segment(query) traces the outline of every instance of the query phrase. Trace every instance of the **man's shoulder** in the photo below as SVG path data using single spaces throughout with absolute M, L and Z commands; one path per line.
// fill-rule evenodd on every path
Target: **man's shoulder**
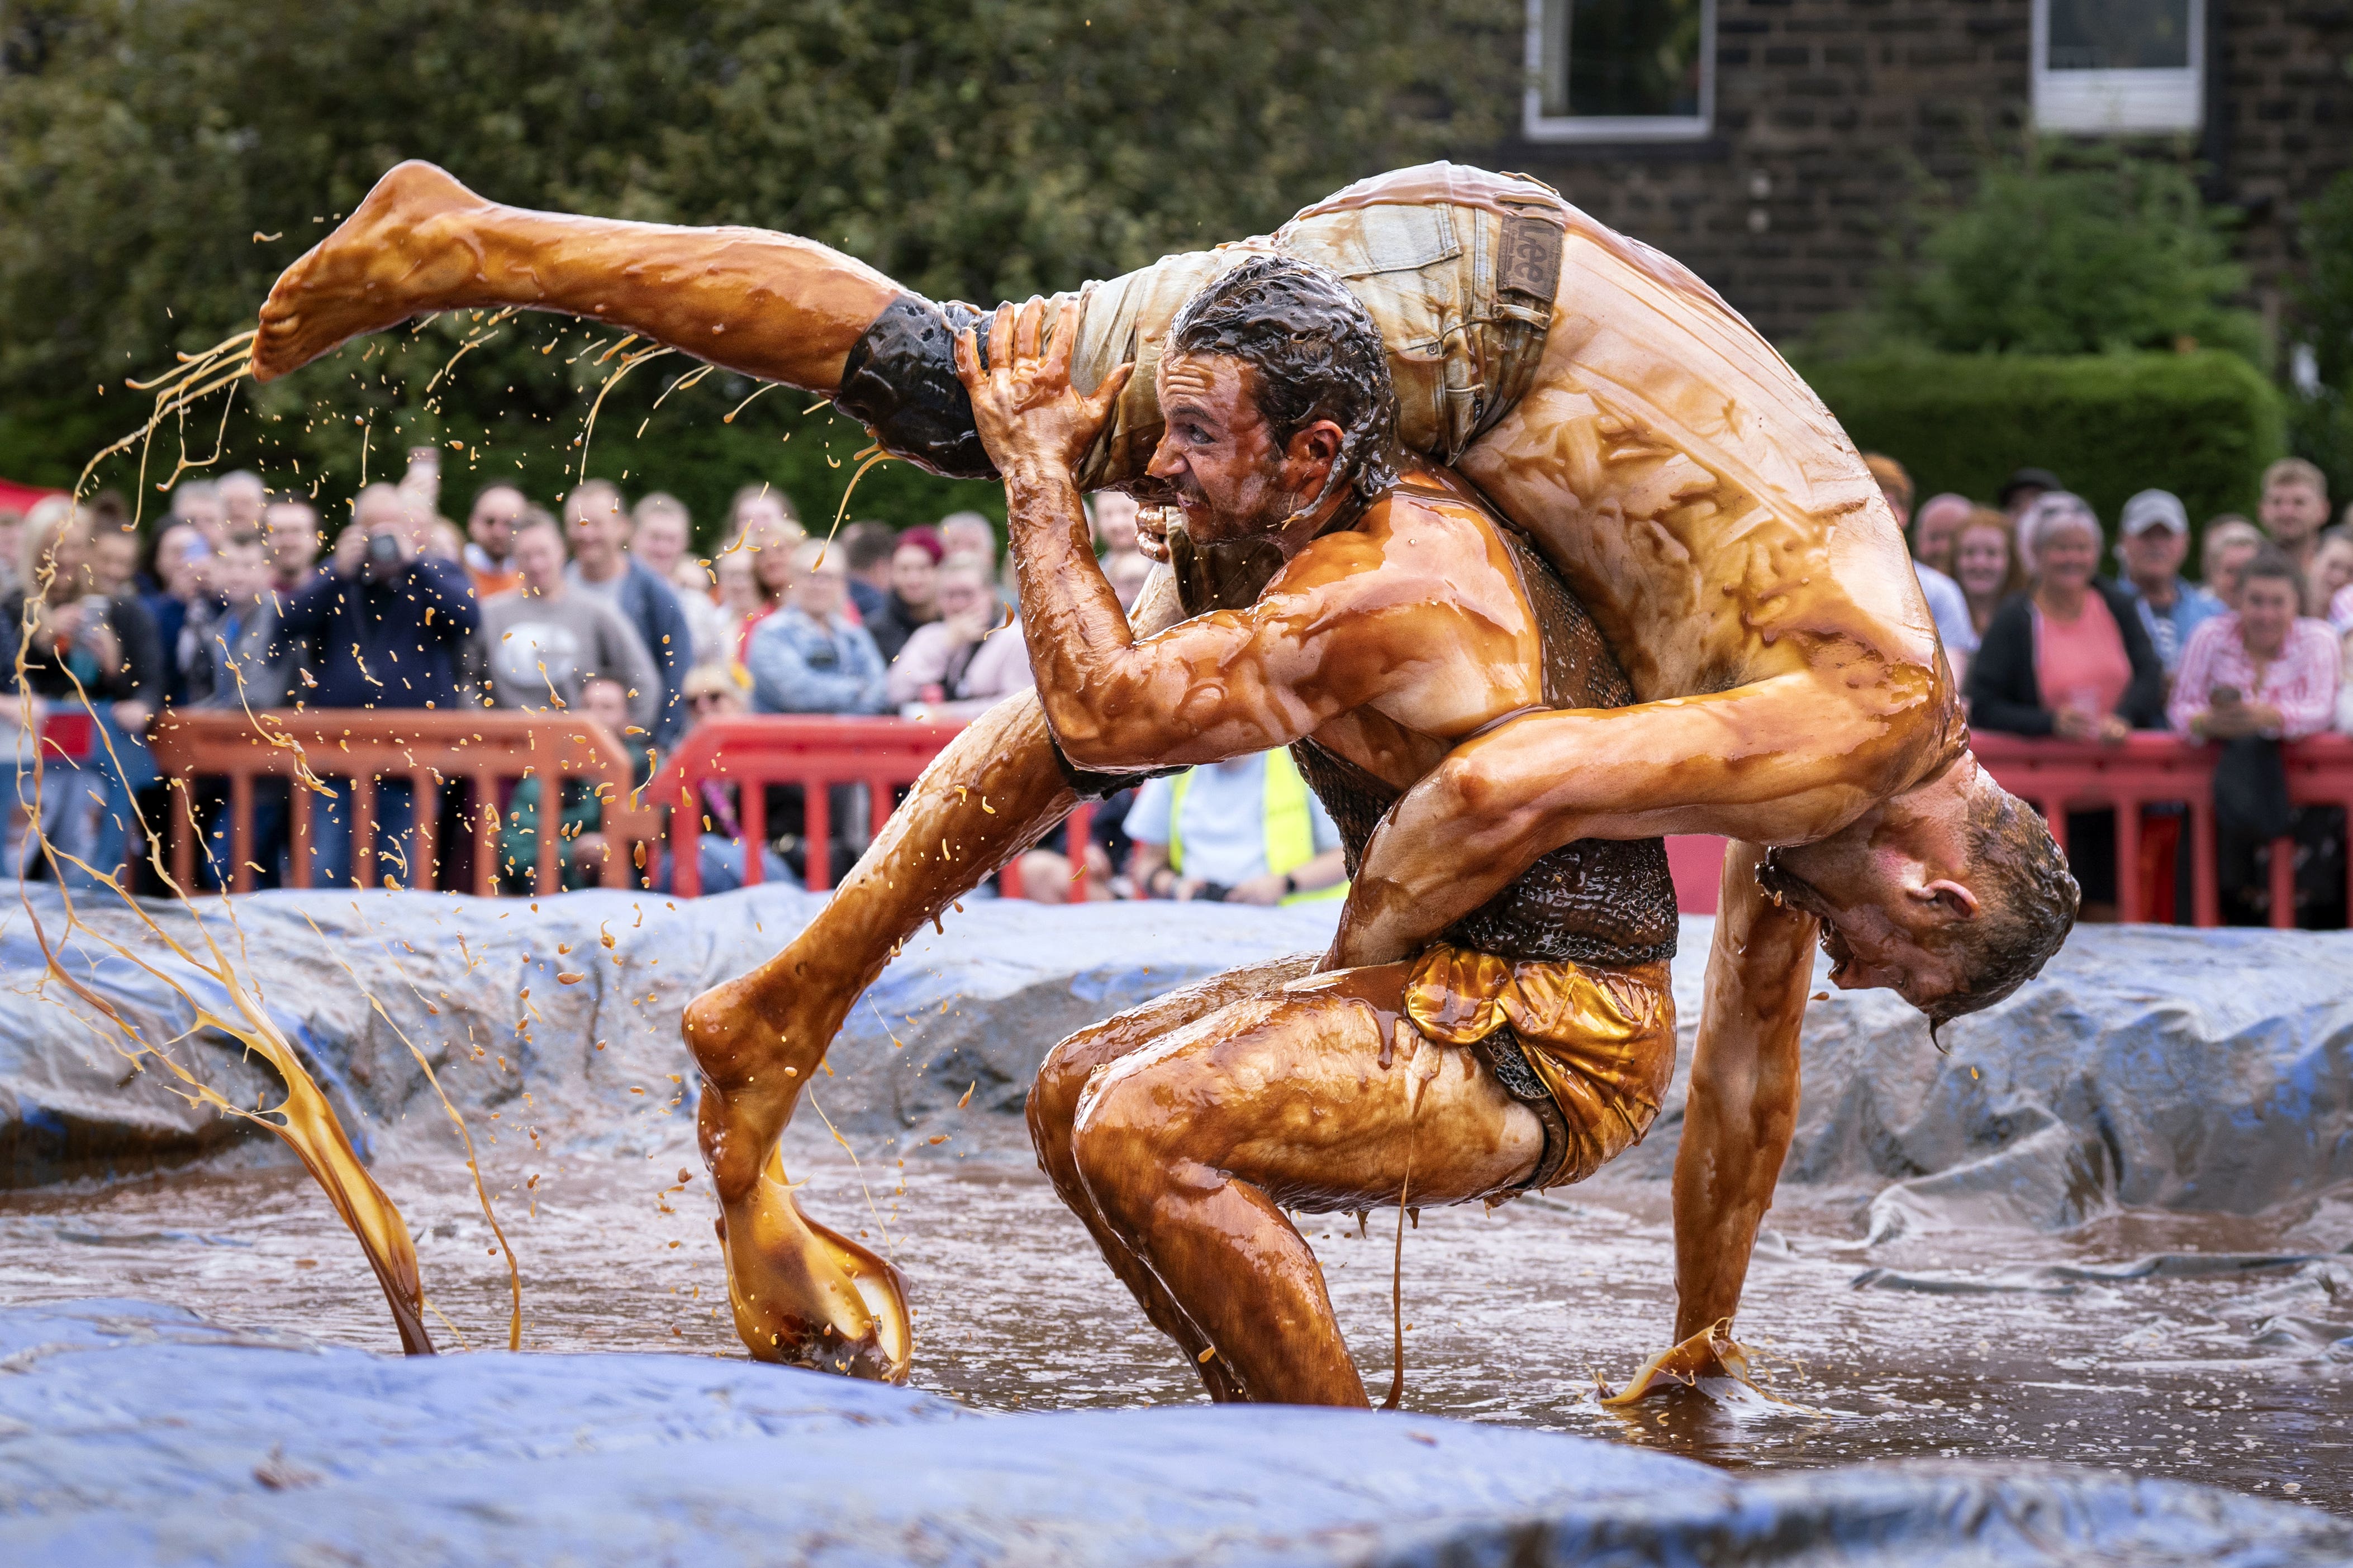
M 1426 603 L 1452 595 L 1447 591 L 1467 587 L 1464 571 L 1493 561 L 1508 525 L 1474 497 L 1402 479 L 1371 499 L 1355 526 L 1319 536 L 1294 561 L 1290 587 L 1351 587 L 1372 573 L 1425 577 L 1436 591 Z

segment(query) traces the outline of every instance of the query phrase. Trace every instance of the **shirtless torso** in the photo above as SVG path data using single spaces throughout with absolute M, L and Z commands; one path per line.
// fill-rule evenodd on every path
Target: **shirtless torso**
M 1999 795 L 1968 759 L 1941 658 L 1898 532 L 1851 444 L 1771 348 L 1683 268 L 1555 203 L 1558 239 L 1510 251 L 1556 268 L 1539 358 L 1514 403 L 1429 436 L 1535 541 L 1591 609 L 1644 705 L 1613 711 L 1528 715 L 1482 735 L 1461 710 L 1423 732 L 1461 743 L 1433 768 L 1369 770 L 1409 792 L 1371 842 L 1332 960 L 1354 964 L 1404 956 L 1507 885 L 1541 854 L 1577 838 L 1702 830 L 1733 837 L 1676 1184 L 1679 1339 L 1731 1315 L 1795 1117 L 1798 1038 L 1819 915 L 1830 921 L 1843 984 L 1892 984 L 1928 1005 L 1971 984 L 1943 939 L 1977 916 L 1982 840 L 1968 831 Z M 259 375 L 283 374 L 348 339 L 434 310 L 512 306 L 562 311 L 610 323 L 757 376 L 842 395 L 846 367 L 892 386 L 924 419 L 883 429 L 884 443 L 916 458 L 971 437 L 971 415 L 940 381 L 946 321 L 871 268 L 810 241 L 759 231 L 685 229 L 526 212 L 482 200 L 429 165 L 404 164 L 272 290 L 253 355 Z M 738 1329 L 756 1355 L 898 1375 L 905 1370 L 906 1319 L 884 1268 L 798 1213 L 775 1158 L 776 1141 L 851 1004 L 905 936 L 1050 828 L 1075 799 L 1035 698 L 1004 703 L 964 731 L 878 837 L 821 916 L 771 963 L 696 1001 L 685 1027 L 705 1078 L 701 1125 L 718 1194 Z M 1093 483 L 1152 489 L 1142 467 L 1160 432 L 1135 427 L 1110 444 Z M 1757 884 L 1762 846 L 1811 841 L 1784 884 L 1800 895 L 1775 903 Z M 893 380 L 877 369 L 871 335 L 884 330 L 931 364 Z M 1139 631 L 1169 625 L 1182 614 L 1162 573 L 1137 605 Z M 1342 194 L 1354 211 L 1414 198 L 1409 177 Z M 1140 763 L 1063 729 L 1063 743 L 1082 764 L 1114 769 Z M 1979 1001 L 2031 973 L 2052 944 L 2043 920 L 2031 947 Z M 1391 342 L 1400 384 L 1432 374 L 1419 346 Z M 1111 352 L 1122 360 L 1148 349 L 1176 299 Z M 1041 692 L 1060 679 L 1039 661 Z
M 1092 557 L 1073 473 L 1108 396 L 1081 397 L 1066 383 L 1071 340 L 1038 306 L 995 322 L 992 371 L 966 363 L 981 435 L 1004 474 L 1033 663 L 1044 660 L 1047 710 L 1065 748 L 1095 762 L 1205 763 L 1286 744 L 1333 814 L 1353 859 L 1388 805 L 1468 738 L 1516 715 L 1623 707 L 1632 693 L 1596 629 L 1544 558 L 1450 476 L 1419 467 L 1386 480 L 1393 408 L 1379 331 L 1334 275 L 1287 258 L 1268 258 L 1204 287 L 1156 369 L 1166 428 L 1150 468 L 1176 492 L 1194 537 L 1273 574 L 1264 586 L 1226 574 L 1226 609 L 1203 602 L 1207 574 L 1188 574 L 1190 618 L 1149 638 L 1134 636 Z M 1308 975 L 1309 960 L 1237 972 L 1086 1030 L 1050 1053 L 1029 1104 L 1039 1161 L 1149 1315 L 1185 1351 L 1215 1397 L 1300 1403 L 1366 1402 L 1314 1256 L 1283 1212 L 1453 1203 L 1582 1179 L 1641 1136 L 1657 1114 L 1675 1058 L 1668 973 L 1677 919 L 1661 842 L 1587 840 L 1554 850 L 1495 897 L 1404 960 Z M 1379 395 L 1321 406 L 1294 431 L 1269 420 L 1258 390 L 1301 366 L 1266 350 L 1261 331 L 1313 363 L 1355 363 Z M 1367 431 L 1376 477 L 1335 491 L 1329 483 L 1349 431 Z M 1221 312 L 1241 323 L 1224 338 L 1202 323 Z

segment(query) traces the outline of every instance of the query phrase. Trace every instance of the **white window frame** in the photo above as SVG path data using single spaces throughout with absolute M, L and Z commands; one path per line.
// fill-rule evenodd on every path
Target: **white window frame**
M 1699 113 L 1692 116 L 1546 116 L 1540 79 L 1543 64 L 1545 0 L 1527 0 L 1525 61 L 1527 83 L 1524 95 L 1523 133 L 1528 141 L 1541 142 L 1662 142 L 1703 139 L 1712 133 L 1715 70 L 1716 0 L 1703 0 Z
M 2033 0 L 2031 48 L 2032 109 L 2036 126 L 2045 131 L 2085 134 L 2148 134 L 2198 132 L 2203 125 L 2207 0 L 2189 0 L 2189 65 L 2180 68 L 2153 69 L 2052 70 L 2048 68 L 2051 0 Z

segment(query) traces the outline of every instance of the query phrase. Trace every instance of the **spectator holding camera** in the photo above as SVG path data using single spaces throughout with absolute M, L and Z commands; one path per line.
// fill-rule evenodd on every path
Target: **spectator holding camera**
M 2331 724 L 2339 679 L 2337 641 L 2325 623 L 2300 616 L 2303 584 L 2292 560 L 2275 546 L 2266 546 L 2243 568 L 2240 607 L 2200 625 L 2185 651 L 2170 708 L 2173 728 L 2199 741 L 2227 741 L 2250 736 L 2292 741 L 2319 732 Z
M 353 503 L 354 526 L 338 544 L 335 569 L 296 594 L 282 611 L 282 629 L 316 649 L 307 705 L 321 708 L 456 710 L 472 706 L 464 689 L 463 659 L 480 623 L 478 605 L 462 566 L 424 553 L 432 520 L 411 492 L 380 483 L 363 489 Z M 404 866 L 417 804 L 406 778 L 389 777 L 378 782 L 376 802 L 377 854 Z M 348 802 L 336 800 L 314 816 L 313 854 L 322 879 L 348 881 L 352 864 Z
M 2265 544 L 2242 570 L 2238 608 L 2200 626 L 2184 655 L 2169 709 L 2174 728 L 2192 739 L 2220 745 L 2213 778 L 2218 875 L 2225 921 L 2233 924 L 2267 924 L 2270 912 L 2268 857 L 2273 840 L 2293 835 L 2299 849 L 2295 898 L 2300 912 L 2325 916 L 2343 900 L 2344 815 L 2337 808 L 2293 806 L 2279 744 L 2327 730 L 2336 716 L 2340 656 L 2337 638 L 2325 623 L 2300 616 L 2305 584 L 2293 560 L 2276 545 Z
M 127 816 L 128 795 L 152 775 L 142 735 L 163 696 L 164 663 L 151 617 L 130 593 L 100 593 L 90 569 L 91 539 L 89 521 L 66 497 L 51 497 L 34 506 L 24 529 L 18 575 L 25 585 L 0 602 L 0 625 L 22 648 L 6 679 L 13 697 L 0 714 L 14 740 L 14 766 L 20 775 L 34 769 L 37 742 L 44 776 L 38 795 L 39 828 L 77 882 L 86 875 L 67 863 L 69 857 L 104 870 L 121 858 L 121 826 L 102 837 L 101 808 L 112 805 L 117 817 Z M 29 781 L 21 780 L 9 795 L 8 875 L 36 875 L 44 868 L 24 809 L 37 795 Z M 109 743 L 125 766 L 146 775 L 122 778 L 109 754 Z

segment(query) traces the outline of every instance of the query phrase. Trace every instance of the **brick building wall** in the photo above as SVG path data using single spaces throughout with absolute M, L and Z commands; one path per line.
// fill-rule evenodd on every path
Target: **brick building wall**
M 1537 174 L 1599 218 L 1662 247 L 1694 268 L 1777 342 L 1800 334 L 1821 314 L 1860 304 L 1879 268 L 1891 215 L 1920 178 L 1964 184 L 1985 149 L 2012 142 L 2031 120 L 2031 0 L 1718 0 L 1714 134 L 1700 142 L 1599 146 L 1514 140 L 1488 155 L 1495 164 Z M 2254 301 L 2274 319 L 2295 264 L 2295 210 L 2353 162 L 2353 0 L 2211 0 L 2205 123 L 2195 151 L 2211 168 L 2210 195 L 2245 210 L 2240 249 L 2253 272 Z

